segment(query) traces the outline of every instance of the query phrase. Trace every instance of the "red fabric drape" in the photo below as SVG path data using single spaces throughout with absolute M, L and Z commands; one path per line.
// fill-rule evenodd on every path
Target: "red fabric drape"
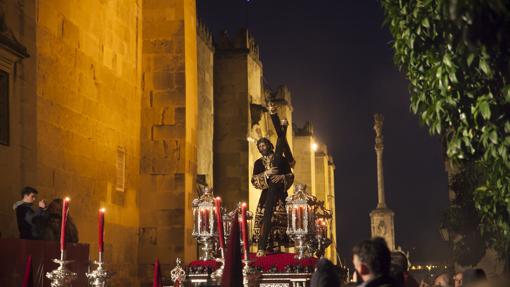
M 161 276 L 161 272 L 159 260 L 160 259 L 156 258 L 154 266 L 153 281 L 153 287 L 162 287 Z
M 22 287 L 33 287 L 33 280 L 32 261 L 32 257 L 30 254 L 27 258 L 27 259 L 24 276 L 22 284 Z
M 225 258 L 225 265 L 221 287 L 237 287 L 242 286 L 243 282 L 242 271 L 241 250 L 240 243 L 240 229 L 238 220 L 238 216 L 237 211 L 233 217 L 231 227 L 228 244 L 227 245 L 227 252 Z

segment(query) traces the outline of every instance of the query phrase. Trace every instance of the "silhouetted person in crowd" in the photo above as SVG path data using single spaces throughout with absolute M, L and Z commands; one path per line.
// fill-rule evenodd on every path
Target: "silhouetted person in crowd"
M 463 279 L 462 272 L 458 272 L 453 276 L 454 286 L 455 287 L 462 287 Z
M 41 239 L 51 241 L 58 241 L 60 238 L 62 214 L 62 210 L 63 200 L 59 198 L 55 198 L 48 206 L 47 211 L 47 216 L 45 221 L 43 221 L 40 227 L 41 231 Z M 66 242 L 73 243 L 79 242 L 78 231 L 70 214 L 68 214 L 67 216 L 66 231 Z
M 436 276 L 433 283 L 434 283 L 434 286 L 443 287 L 450 287 L 452 286 L 451 281 L 452 281 L 449 274 L 445 272 Z
M 356 270 L 361 277 L 363 281 L 359 286 L 366 287 L 398 287 L 397 283 L 390 276 L 391 255 L 384 238 L 377 237 L 372 239 L 363 241 L 354 246 L 353 251 L 353 264 Z
M 487 277 L 485 273 L 482 269 L 466 269 L 462 274 L 462 287 L 484 287 L 489 286 Z
M 317 269 L 312 276 L 311 281 L 311 287 L 333 287 L 340 286 L 341 284 L 340 276 L 336 267 L 332 262 L 328 260 L 323 258 L 317 262 Z
M 13 204 L 13 210 L 15 210 L 17 219 L 17 223 L 20 236 L 20 239 L 40 239 L 41 235 L 36 225 L 38 221 L 43 220 L 46 216 L 46 204 L 44 200 L 39 201 L 38 208 L 32 210 L 32 204 L 36 201 L 38 192 L 36 189 L 27 186 L 23 188 L 21 192 L 21 198 L 23 199 Z
M 392 274 L 398 271 L 397 267 L 395 266 L 400 266 L 400 269 L 403 273 L 403 286 L 406 287 L 418 287 L 419 285 L 415 278 L 409 273 L 409 262 L 407 257 L 403 252 L 399 251 L 396 251 L 391 253 Z M 397 280 L 398 282 L 398 278 L 393 277 Z
M 395 284 L 400 287 L 405 287 L 405 279 L 404 270 L 401 266 L 397 264 L 391 263 L 390 268 L 390 277 L 393 279 Z

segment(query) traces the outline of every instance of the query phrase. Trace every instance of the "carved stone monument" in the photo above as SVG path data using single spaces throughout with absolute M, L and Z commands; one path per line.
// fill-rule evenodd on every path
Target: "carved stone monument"
M 372 237 L 381 237 L 385 239 L 390 250 L 395 250 L 394 221 L 394 212 L 386 206 L 385 198 L 383 168 L 383 150 L 384 146 L 383 143 L 382 128 L 384 119 L 382 114 L 374 114 L 374 129 L 376 134 L 375 143 L 375 149 L 377 157 L 377 176 L 378 198 L 378 203 L 376 208 L 370 213 L 371 223 L 371 233 Z

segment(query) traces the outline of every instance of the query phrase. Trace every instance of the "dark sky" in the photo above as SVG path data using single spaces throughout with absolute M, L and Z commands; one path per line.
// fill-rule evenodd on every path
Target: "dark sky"
M 343 258 L 350 264 L 352 246 L 357 242 L 370 236 L 370 224 L 369 213 L 377 204 L 376 169 L 376 159 L 374 148 L 373 113 L 380 112 L 384 114 L 384 171 L 387 204 L 395 213 L 396 243 L 411 252 L 411 260 L 417 262 L 437 262 L 446 259 L 447 249 L 438 232 L 441 214 L 448 204 L 447 180 L 442 161 L 439 139 L 428 135 L 427 130 L 409 110 L 409 96 L 406 80 L 393 63 L 390 45 L 391 37 L 387 28 L 383 26 L 383 11 L 377 0 L 321 0 L 317 1 L 261 0 L 197 0 L 198 15 L 215 35 L 226 28 L 234 35 L 239 28 L 247 26 L 259 44 L 265 78 L 273 88 L 284 83 L 291 89 L 295 120 L 300 126 L 307 120 L 311 120 L 320 141 L 326 143 L 336 163 L 335 182 L 338 245 Z

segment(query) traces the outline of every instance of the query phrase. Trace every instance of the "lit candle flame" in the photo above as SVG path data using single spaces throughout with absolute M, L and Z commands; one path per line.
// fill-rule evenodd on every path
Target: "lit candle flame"
M 65 199 L 64 200 L 69 202 L 70 200 L 70 198 L 69 197 L 65 197 Z
M 105 213 L 106 209 L 104 208 L 100 208 L 99 211 L 103 213 Z

